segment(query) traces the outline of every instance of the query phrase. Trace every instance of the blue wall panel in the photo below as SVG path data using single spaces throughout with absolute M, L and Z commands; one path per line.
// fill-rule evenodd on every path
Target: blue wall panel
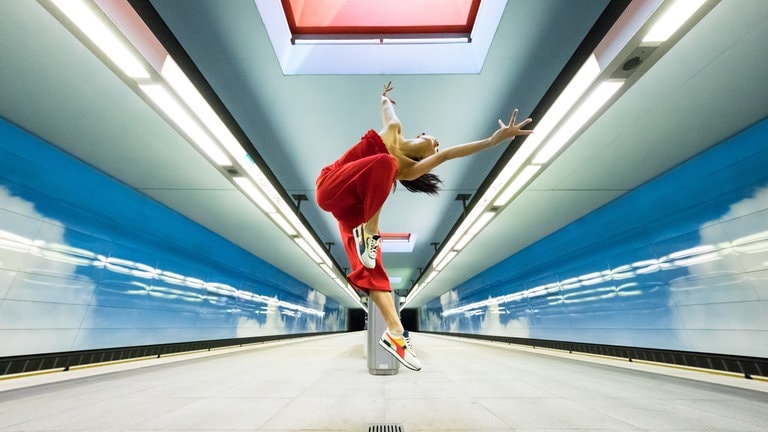
M 0 119 L 0 356 L 238 337 L 345 330 L 346 310 L 341 305 L 222 238 L 143 195 Z
M 419 309 L 422 330 L 470 333 L 768 357 L 768 168 L 768 119 L 760 123 L 515 254 Z

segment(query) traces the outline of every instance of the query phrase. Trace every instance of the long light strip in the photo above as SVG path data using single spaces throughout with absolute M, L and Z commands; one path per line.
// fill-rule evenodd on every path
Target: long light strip
M 470 212 L 470 214 L 462 223 L 456 231 L 451 237 L 445 244 L 440 252 L 434 260 L 432 264 L 435 268 L 439 266 L 445 258 L 453 249 L 455 245 L 461 237 L 467 230 L 476 217 L 470 217 L 474 214 Z
M 298 235 L 298 232 L 294 229 L 292 225 L 288 223 L 286 219 L 282 215 L 278 213 L 269 213 L 268 216 L 273 219 L 274 222 L 283 229 L 283 230 L 287 235 L 292 237 Z
M 315 252 L 310 246 L 308 242 L 304 238 L 300 237 L 296 237 L 294 240 L 301 248 L 308 255 L 318 264 L 322 263 L 324 261 Z
M 600 83 L 597 87 L 566 121 L 564 125 L 560 127 L 556 134 L 552 137 L 533 159 L 533 163 L 540 164 L 546 164 L 586 123 L 590 121 L 596 112 L 602 108 L 605 104 L 622 86 L 624 82 L 623 80 L 611 80 Z
M 530 147 L 529 152 L 532 152 L 536 148 L 538 148 L 571 110 L 577 102 L 586 92 L 601 72 L 600 66 L 595 55 L 591 54 L 563 91 L 536 125 L 534 134 L 529 137 L 526 137 L 525 144 Z M 577 117 L 571 114 L 571 118 Z
M 432 280 L 439 275 L 440 271 L 434 269 L 427 277 L 424 282 L 416 284 L 406 298 L 404 302 L 400 305 L 400 309 L 404 309 Z
M 320 267 L 328 274 L 331 279 L 337 280 L 338 278 L 338 276 L 333 272 L 329 266 L 323 263 L 324 264 L 320 264 Z
M 55 6 L 65 15 L 113 62 L 128 76 L 134 79 L 148 79 L 150 76 L 144 64 L 114 31 L 102 20 L 88 4 L 81 0 L 51 0 L 51 3 Z
M 628 8 L 624 25 L 635 27 L 631 34 L 622 29 L 605 39 L 585 62 L 535 127 L 535 133 L 527 138 L 475 204 L 474 209 L 445 243 L 432 262 L 433 272 L 429 275 L 428 280 L 436 275 L 434 271 L 443 269 L 472 238 L 469 228 L 479 211 L 490 209 L 489 203 L 493 201 L 493 211 L 500 212 L 545 165 L 553 159 L 612 98 L 624 86 L 624 80 L 607 80 L 594 85 L 599 76 L 618 54 L 621 49 L 607 49 L 620 42 L 622 49 L 635 36 L 646 23 L 650 15 L 645 13 L 656 8 L 658 4 L 647 3 Z M 672 0 L 673 4 L 664 11 L 641 42 L 646 43 L 660 43 L 667 40 L 691 17 L 699 10 L 706 0 Z M 415 285 L 402 307 L 412 301 L 423 289 L 427 282 Z M 599 62 L 596 54 L 599 50 L 603 54 Z M 529 158 L 538 150 L 528 166 Z M 595 88 L 585 97 L 591 87 Z M 610 58 L 605 54 L 610 51 Z
M 595 55 L 592 53 L 535 127 L 535 133 L 527 137 L 524 142 L 511 158 L 485 193 L 483 198 L 489 203 L 497 193 L 504 188 L 510 190 L 509 182 L 516 174 L 523 177 L 527 173 L 519 173 L 520 168 L 525 164 L 563 118 L 567 114 L 586 91 L 600 73 L 600 67 Z M 494 205 L 499 206 L 505 205 L 508 200 L 497 199 Z
M 439 265 L 435 266 L 435 271 L 439 271 L 443 270 L 452 259 L 458 254 L 458 250 L 451 250 L 440 263 Z
M 455 245 L 454 250 L 459 251 L 463 249 L 490 221 L 496 214 L 495 212 L 490 212 L 490 211 L 482 214 L 477 220 L 467 231 L 458 243 Z M 437 270 L 441 269 L 446 265 L 442 264 Z
M 506 205 L 529 181 L 541 168 L 541 165 L 527 165 L 512 182 L 510 182 L 503 192 L 498 197 L 494 204 L 495 206 L 500 207 Z
M 260 192 L 249 178 L 243 177 L 233 177 L 233 179 L 238 186 L 261 208 L 264 213 L 275 213 L 275 208 L 267 198 Z
M 643 39 L 643 43 L 660 43 L 666 41 L 698 10 L 702 7 L 706 0 L 677 0 L 657 22 L 649 31 Z
M 207 155 L 218 165 L 226 166 L 231 164 L 230 160 L 208 135 L 177 101 L 169 91 L 161 84 L 143 84 L 138 86 L 169 118 Z
M 193 84 L 170 56 L 167 56 L 160 71 L 161 75 L 172 88 L 200 119 L 230 154 L 237 158 L 244 157 L 246 153 L 241 145 L 199 92 Z
M 278 191 L 248 155 L 239 142 L 178 65 L 164 50 L 158 41 L 154 40 L 148 35 L 149 29 L 140 24 L 141 20 L 126 1 L 116 0 L 106 3 L 78 0 L 39 0 L 44 4 L 48 2 L 57 8 L 116 65 L 121 69 L 128 78 L 133 79 L 140 90 L 180 131 L 218 166 L 238 169 L 240 175 L 231 176 L 233 182 L 316 263 L 321 264 L 331 278 L 359 305 L 365 309 L 359 298 L 351 288 L 342 281 L 344 277 L 331 270 L 335 267 L 327 251 L 317 242 L 304 224 Z M 137 40 L 125 36 L 130 33 L 134 36 L 142 34 Z M 159 73 L 159 77 L 149 71 L 154 69 Z M 126 13 L 135 18 L 123 19 Z M 127 29 L 128 33 L 122 33 L 121 26 Z M 114 15 L 122 19 L 112 20 Z M 229 157 L 219 146 L 223 146 Z

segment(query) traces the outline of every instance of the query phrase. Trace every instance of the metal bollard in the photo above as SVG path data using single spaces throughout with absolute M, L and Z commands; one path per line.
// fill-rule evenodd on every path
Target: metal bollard
M 368 306 L 367 329 L 367 345 L 367 361 L 369 373 L 373 375 L 394 375 L 398 373 L 400 363 L 389 353 L 380 346 L 378 342 L 382 334 L 386 329 L 386 324 L 380 311 L 373 301 L 369 301 Z M 393 293 L 393 301 L 397 294 Z

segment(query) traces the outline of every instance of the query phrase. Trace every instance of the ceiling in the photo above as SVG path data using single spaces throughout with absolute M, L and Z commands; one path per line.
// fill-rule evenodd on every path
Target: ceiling
M 314 201 L 315 176 L 369 129 L 380 128 L 379 96 L 384 84 L 391 80 L 405 136 L 427 131 L 440 139 L 441 148 L 482 138 L 495 131 L 497 119 L 507 120 L 515 107 L 525 116 L 542 112 L 565 83 L 558 76 L 574 68 L 568 61 L 608 28 L 594 23 L 625 5 L 605 0 L 508 0 L 478 73 L 398 73 L 389 67 L 397 60 L 382 61 L 379 72 L 290 75 L 283 72 L 259 8 L 253 0 L 194 1 L 153 0 L 131 2 L 155 10 L 161 21 L 149 23 L 170 53 L 191 59 L 187 67 L 241 137 L 250 142 L 288 196 L 307 195 L 297 208 L 322 242 L 334 242 L 330 252 L 340 268 L 349 268 L 333 218 L 319 209 Z M 408 305 L 417 307 L 451 289 L 507 257 L 768 116 L 768 2 L 761 0 L 723 0 L 646 72 L 508 206 Z M 0 115 L 45 140 L 197 222 L 348 307 L 356 304 L 217 169 L 190 145 L 131 88 L 36 1 L 0 0 Z M 509 159 L 515 148 L 503 145 L 463 159 L 450 161 L 435 170 L 445 182 L 439 198 L 412 194 L 400 186 L 388 200 L 382 214 L 381 231 L 412 233 L 416 240 L 411 253 L 384 253 L 384 263 L 396 290 L 408 291 L 464 213 L 460 193 L 474 198 L 499 160 Z M 497 6 L 500 0 L 484 0 Z

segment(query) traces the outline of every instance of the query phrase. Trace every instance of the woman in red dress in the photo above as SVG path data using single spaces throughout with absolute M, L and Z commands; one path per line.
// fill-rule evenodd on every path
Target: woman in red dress
M 391 287 L 378 252 L 380 212 L 396 181 L 400 181 L 409 191 L 436 194 L 441 180 L 430 171 L 445 161 L 470 155 L 520 135 L 528 135 L 533 131 L 523 129 L 532 119 L 516 123 L 517 110 L 513 111 L 510 122 L 506 125 L 499 119 L 499 128 L 489 138 L 455 146 L 439 151 L 439 142 L 434 136 L 423 134 L 411 139 L 403 137 L 401 123 L 394 110 L 395 102 L 388 96 L 392 88 L 390 81 L 384 88 L 381 98 L 383 129 L 378 132 L 370 129 L 356 145 L 349 149 L 336 161 L 322 170 L 316 182 L 316 199 L 322 209 L 331 213 L 337 219 L 343 242 L 352 270 L 347 279 L 354 287 L 365 292 L 381 311 L 388 328 L 381 336 L 379 343 L 405 366 L 413 370 L 419 370 L 421 365 L 412 347 L 409 335 L 402 325 L 391 295 Z

